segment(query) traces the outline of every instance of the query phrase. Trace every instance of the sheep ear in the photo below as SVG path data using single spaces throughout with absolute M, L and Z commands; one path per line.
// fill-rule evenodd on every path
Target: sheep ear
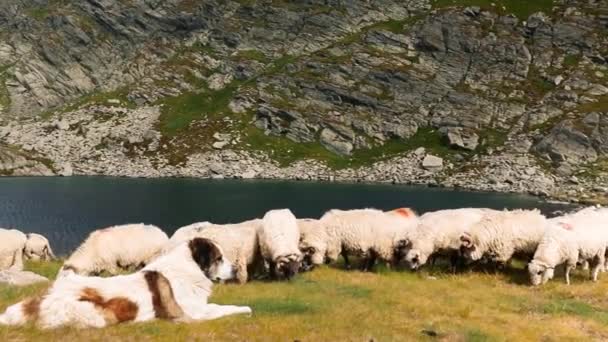
M 472 241 L 470 236 L 465 234 L 466 235 L 462 235 L 460 238 L 462 246 L 468 248 L 472 246 Z
M 192 256 L 193 260 L 198 264 L 201 270 L 206 271 L 210 268 L 214 261 L 215 261 L 222 256 L 220 250 L 214 243 L 207 239 L 201 238 L 196 238 L 189 241 L 189 246 Z
M 401 249 L 408 248 L 412 246 L 412 242 L 408 239 L 402 239 L 397 242 L 396 249 Z

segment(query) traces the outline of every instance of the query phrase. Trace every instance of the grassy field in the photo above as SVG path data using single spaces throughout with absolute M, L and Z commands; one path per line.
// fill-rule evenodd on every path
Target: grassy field
M 380 270 L 374 273 L 341 270 L 329 267 L 323 267 L 312 272 L 301 275 L 291 282 L 253 282 L 246 285 L 216 285 L 211 301 L 216 303 L 250 305 L 254 312 L 253 317 L 237 316 L 195 324 L 179 324 L 163 321 L 140 324 L 125 324 L 104 329 L 79 330 L 68 328 L 45 332 L 30 326 L 18 328 L 0 328 L 0 341 L 61 340 L 65 341 L 122 340 L 198 340 L 320 341 L 353 340 L 357 341 L 428 340 L 454 341 L 597 340 L 608 340 L 608 279 L 601 280 L 597 285 L 585 280 L 582 273 L 577 273 L 571 286 L 567 286 L 558 279 L 541 288 L 532 288 L 526 285 L 525 273 L 520 269 L 513 269 L 501 274 L 469 272 L 459 275 L 451 275 L 438 269 L 416 273 Z M 5 286 L 0 287 L 0 309 L 43 290 L 47 285 L 38 285 L 19 289 Z M 26 268 L 51 276 L 59 267 L 58 263 L 48 264 L 30 263 Z

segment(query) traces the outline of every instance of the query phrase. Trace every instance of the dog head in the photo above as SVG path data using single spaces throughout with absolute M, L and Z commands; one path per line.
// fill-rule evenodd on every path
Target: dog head
M 27 238 L 24 250 L 24 257 L 29 260 L 53 260 L 55 257 L 53 253 L 48 240 L 42 235 L 33 233 L 30 233 L 26 235 Z
M 208 278 L 213 281 L 219 281 L 233 279 L 235 276 L 235 271 L 230 260 L 225 257 L 220 246 L 208 239 L 200 238 L 193 238 L 188 244 L 193 259 Z

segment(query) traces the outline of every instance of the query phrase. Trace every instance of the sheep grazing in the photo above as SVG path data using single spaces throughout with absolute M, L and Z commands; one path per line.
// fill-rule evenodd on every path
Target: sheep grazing
M 604 266 L 606 259 L 606 248 L 608 244 L 608 209 L 585 208 L 579 212 L 548 220 L 548 227 L 534 255 L 533 260 L 527 265 L 531 284 L 537 286 L 545 283 L 554 277 L 554 268 L 563 264 L 565 269 L 564 273 L 566 284 L 570 284 L 570 272 L 575 268 L 578 261 L 588 262 L 590 266 L 590 276 L 593 281 L 597 281 L 598 275 Z
M 261 254 L 263 258 L 269 265 L 269 269 L 271 278 L 285 278 L 289 279 L 297 274 L 300 268 L 302 255 L 299 248 L 300 233 L 296 218 L 289 209 L 281 209 L 268 211 L 263 218 L 263 222 L 258 231 L 258 235 Z
M 55 258 L 54 254 L 51 248 L 49 241 L 43 236 L 39 234 L 33 233 L 26 234 L 27 239 L 24 250 L 24 255 L 26 259 L 33 260 L 51 260 Z
M 539 244 L 545 232 L 547 225 L 547 218 L 538 210 L 515 210 L 511 211 L 499 211 L 486 214 L 482 219 L 461 236 L 461 251 L 465 258 L 471 261 L 476 261 L 486 257 L 501 266 L 509 263 L 514 254 L 519 254 L 531 259 Z
M 169 240 L 167 235 L 159 228 L 153 225 L 135 224 L 116 226 L 94 231 L 88 237 L 65 262 L 60 272 L 60 276 L 72 272 L 82 275 L 98 274 L 104 271 L 114 275 L 121 269 L 140 268 L 156 257 L 161 254 L 163 248 Z
M 23 251 L 28 237 L 23 233 L 15 229 L 9 230 L 0 228 L 0 239 L 1 243 L 0 248 L 0 270 L 14 270 L 19 271 L 23 269 Z
M 326 261 L 330 263 L 335 262 L 341 254 L 344 259 L 346 267 L 350 267 L 349 255 L 365 258 L 361 269 L 369 270 L 373 267 L 378 259 L 393 264 L 397 263 L 396 254 L 400 246 L 404 245 L 408 238 L 409 233 L 418 225 L 418 216 L 410 208 L 402 208 L 386 212 L 374 209 L 340 210 L 332 210 L 328 212 L 317 222 L 309 221 L 307 225 L 302 225 L 303 229 L 299 248 L 304 252 L 304 259 L 314 265 L 318 265 Z
M 30 260 L 50 260 L 54 258 L 49 242 L 45 237 L 39 234 L 31 233 L 25 234 L 18 230 L 13 229 L 9 230 L 0 228 L 0 240 L 1 244 L 0 251 L 0 270 L 5 270 L 9 269 L 18 271 L 23 269 L 23 259 Z
M 460 238 L 463 233 L 473 225 L 480 221 L 483 216 L 494 211 L 490 209 L 476 208 L 462 208 L 436 211 L 427 213 L 421 216 L 419 224 L 411 235 L 407 252 L 404 259 L 411 269 L 415 270 L 426 264 L 430 258 L 433 265 L 436 256 L 449 256 L 453 272 L 455 271 L 458 259 L 460 246 Z
M 310 271 L 315 265 L 319 265 L 325 263 L 325 254 L 320 252 L 319 251 L 318 247 L 322 246 L 321 250 L 325 250 L 327 238 L 326 232 L 320 224 L 319 220 L 307 218 L 305 219 L 298 219 L 297 222 L 300 233 L 300 237 L 299 248 L 302 254 L 301 271 Z
M 218 244 L 222 249 L 226 257 L 233 262 L 233 266 L 236 272 L 236 280 L 242 284 L 246 283 L 250 277 L 257 271 L 262 268 L 262 259 L 260 253 L 258 239 L 258 229 L 262 224 L 262 220 L 257 219 L 235 224 L 218 225 L 207 222 L 197 223 L 178 229 L 171 238 L 164 249 L 165 253 L 181 243 L 195 237 L 206 238 Z

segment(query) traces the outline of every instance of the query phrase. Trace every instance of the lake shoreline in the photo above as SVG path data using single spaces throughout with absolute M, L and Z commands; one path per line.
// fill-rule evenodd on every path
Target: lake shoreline
M 331 209 L 373 208 L 387 210 L 404 207 L 410 207 L 420 214 L 437 210 L 472 207 L 486 207 L 500 210 L 507 209 L 539 209 L 549 217 L 574 209 L 574 204 L 550 203 L 540 198 L 528 195 L 466 190 L 420 185 L 406 185 L 385 183 L 327 182 L 280 180 L 256 180 L 177 178 L 138 178 L 95 176 L 73 176 L 69 177 L 22 177 L 0 178 L 0 227 L 18 229 L 25 232 L 42 234 L 48 238 L 58 255 L 73 249 L 93 230 L 120 224 L 137 223 L 152 224 L 162 228 L 170 236 L 177 228 L 197 222 L 209 221 L 220 224 L 241 222 L 264 215 L 269 209 L 288 208 L 299 218 L 318 218 Z

